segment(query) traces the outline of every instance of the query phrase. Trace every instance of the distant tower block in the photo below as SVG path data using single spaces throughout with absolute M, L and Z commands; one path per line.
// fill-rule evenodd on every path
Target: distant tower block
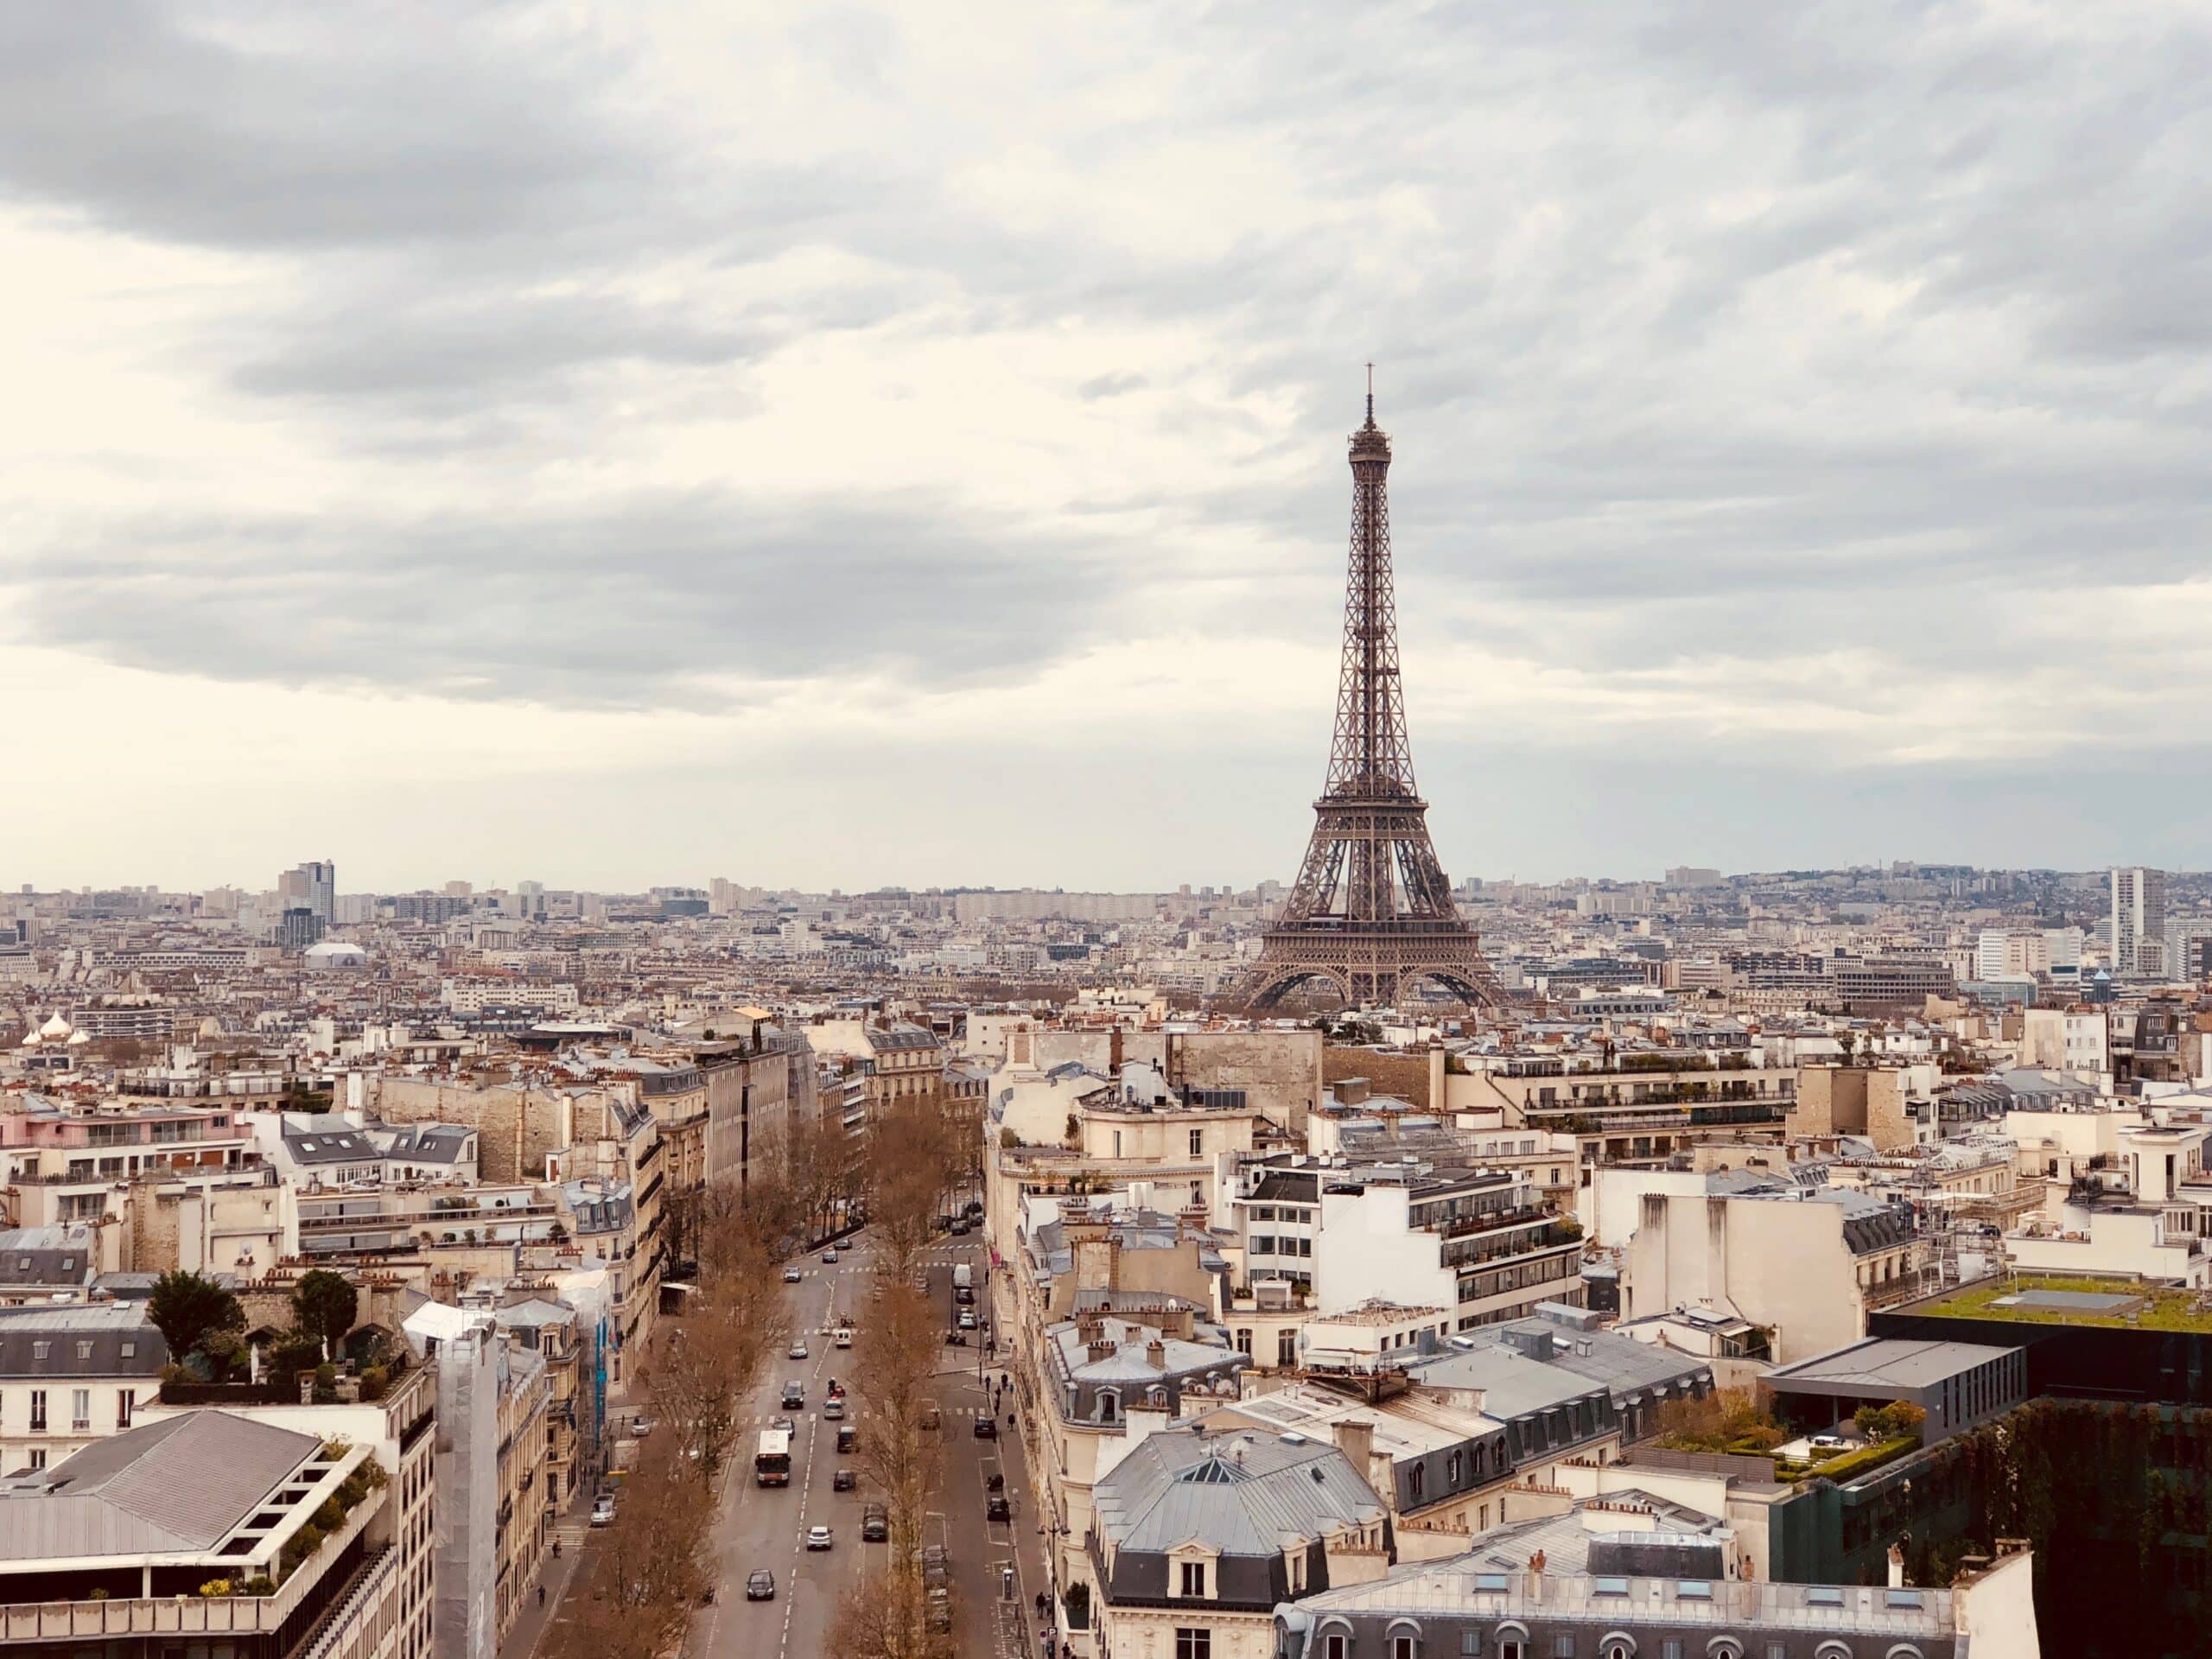
M 1349 441 L 1354 486 L 1343 657 L 1328 779 L 1303 868 L 1277 923 L 1265 932 L 1262 957 L 1231 995 L 1258 1010 L 1275 1005 L 1292 989 L 1321 981 L 1348 1005 L 1392 1004 L 1415 982 L 1433 980 L 1467 1004 L 1501 1005 L 1505 998 L 1472 931 L 1459 915 L 1426 825 L 1427 804 L 1415 788 L 1404 714 L 1395 607 L 1386 483 L 1391 456 L 1389 440 L 1375 423 L 1370 371 L 1365 424 Z

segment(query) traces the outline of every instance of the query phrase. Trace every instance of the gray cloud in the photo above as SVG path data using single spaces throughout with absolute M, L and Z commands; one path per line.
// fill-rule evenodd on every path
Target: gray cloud
M 27 560 L 12 585 L 38 639 L 130 666 L 299 685 L 371 686 L 580 708 L 727 708 L 795 681 L 878 672 L 912 684 L 942 686 L 1005 679 L 1112 625 L 1133 568 L 1120 561 L 1111 569 L 1064 540 L 919 499 L 855 507 L 831 501 L 764 505 L 732 495 L 644 496 L 576 515 L 516 511 L 495 518 L 264 518 L 123 524 L 101 542 Z
M 0 196 L 130 235 L 298 261 L 302 298 L 269 315 L 210 316 L 176 348 L 204 378 L 384 464 L 473 469 L 488 507 L 467 519 L 86 521 L 57 537 L 91 563 L 25 575 L 33 616 L 54 639 L 123 660 L 294 680 L 449 684 L 473 694 L 627 707 L 696 699 L 696 664 L 777 681 L 870 669 L 915 686 L 977 671 L 1029 673 L 1111 628 L 1199 616 L 1218 627 L 1328 639 L 1346 514 L 1341 436 L 1358 415 L 1358 362 L 1378 359 L 1408 614 L 1448 617 L 1565 665 L 1609 653 L 1652 666 L 1859 641 L 1927 674 L 2015 652 L 1993 598 L 2052 587 L 2121 589 L 2202 572 L 2212 505 L 2202 452 L 2212 356 L 2210 27 L 2201 6 L 2131 21 L 1913 1 L 1883 7 L 1661 4 L 1633 15 L 1465 3 L 1132 9 L 1005 71 L 1010 90 L 1046 89 L 1047 116 L 997 124 L 930 85 L 911 21 L 871 5 L 816 10 L 757 49 L 835 86 L 862 117 L 722 124 L 604 40 L 541 10 L 136 5 L 0 11 Z M 879 494 L 858 464 L 849 489 L 796 503 L 613 493 L 563 517 L 502 511 L 538 467 L 617 423 L 624 379 L 712 388 L 719 414 L 753 406 L 752 366 L 829 332 L 864 328 L 1196 340 L 1201 356 L 1068 376 L 1058 394 L 1252 462 L 1187 487 L 1137 476 L 1026 518 L 969 512 L 959 479 L 929 500 Z M 1296 199 L 1210 240 L 1116 190 L 1064 215 L 972 187 L 1013 151 L 1040 156 L 1072 181 L 1141 179 L 1165 202 L 1257 156 Z M 2137 658 L 2084 627 L 2082 673 L 2127 673 Z M 771 261 L 803 251 L 835 275 L 756 283 Z M 1154 526 L 1132 577 L 1116 523 L 1140 513 Z M 665 264 L 741 285 L 652 281 Z

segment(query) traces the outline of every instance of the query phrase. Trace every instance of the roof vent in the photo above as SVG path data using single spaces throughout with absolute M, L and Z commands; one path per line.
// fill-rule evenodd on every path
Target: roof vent
M 1283 1443 L 1293 1445 L 1302 1445 L 1306 1443 L 1308 1438 L 1301 1433 L 1293 1431 L 1285 1431 L 1279 1437 Z

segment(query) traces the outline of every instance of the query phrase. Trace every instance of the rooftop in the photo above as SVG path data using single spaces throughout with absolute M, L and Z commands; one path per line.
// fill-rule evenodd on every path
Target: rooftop
M 1766 1380 L 1776 1387 L 1874 1395 L 1889 1390 L 1931 1387 L 2015 1350 L 1998 1346 L 1968 1343 L 1874 1338 L 1777 1370 Z
M 1891 1311 L 1910 1315 L 2031 1323 L 2212 1332 L 2212 1298 L 2138 1279 L 2023 1275 L 1988 1278 L 1936 1298 L 1904 1305 Z

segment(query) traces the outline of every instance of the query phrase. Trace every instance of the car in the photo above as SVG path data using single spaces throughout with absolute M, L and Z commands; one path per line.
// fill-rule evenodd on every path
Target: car
M 940 1427 L 941 1416 L 938 1404 L 933 1399 L 925 1399 L 921 1404 L 919 1425 L 925 1429 L 935 1429 Z
M 612 1494 L 601 1494 L 594 1499 L 588 1523 L 593 1528 L 605 1527 L 613 1524 L 616 1517 L 616 1502 Z
M 790 1411 L 804 1408 L 805 1402 L 804 1384 L 795 1381 L 785 1382 L 782 1388 L 781 1402 L 784 1410 Z
M 963 1331 L 974 1330 L 976 1326 L 976 1319 L 973 1308 L 962 1308 L 959 1313 L 957 1321 L 958 1328 Z
M 657 1421 L 648 1416 L 640 1415 L 631 1420 L 629 1427 L 632 1437 L 641 1440 L 649 1437 L 657 1425 Z
M 802 1282 L 804 1275 L 802 1270 L 795 1266 L 785 1268 L 783 1276 L 784 1282 L 792 1284 Z
M 823 1250 L 820 1258 L 823 1263 L 834 1265 L 839 1261 L 838 1250 L 833 1248 Z
M 993 1522 L 1009 1522 L 1011 1517 L 1010 1501 L 1004 1495 L 992 1496 L 987 1502 L 987 1520 Z
M 965 1236 L 971 1230 L 969 1223 L 965 1218 L 954 1220 L 949 1230 L 953 1236 Z
M 787 1357 L 793 1360 L 804 1360 L 810 1357 L 806 1342 L 801 1339 L 795 1340 L 791 1344 Z
M 776 1585 L 772 1573 L 766 1570 L 757 1570 L 751 1573 L 747 1581 L 747 1601 L 773 1600 L 776 1594 Z
M 984 1205 L 981 1199 L 971 1199 L 967 1202 L 963 1212 L 971 1217 L 979 1217 L 984 1214 Z
M 840 1468 L 835 1471 L 833 1477 L 833 1491 L 849 1491 L 857 1490 L 857 1478 L 855 1471 L 847 1468 Z
M 870 1503 L 864 1506 L 861 1531 L 861 1538 L 867 1541 L 887 1541 L 888 1535 L 887 1508 L 880 1503 Z
M 827 1551 L 832 1548 L 832 1531 L 828 1526 L 817 1524 L 810 1528 L 805 1536 L 805 1548 L 810 1551 Z
M 837 1427 L 835 1449 L 838 1453 L 852 1453 L 857 1450 L 857 1437 L 855 1428 L 849 1423 Z
M 797 1426 L 795 1421 L 791 1416 L 779 1414 L 770 1419 L 770 1427 L 787 1433 L 797 1434 Z
M 998 1437 L 998 1425 L 995 1415 L 986 1414 L 976 1417 L 973 1425 L 973 1434 L 975 1439 L 995 1440 Z
M 835 1331 L 833 1338 L 834 1344 L 837 1349 L 849 1350 L 854 1345 L 854 1331 L 849 1326 L 840 1326 Z
M 843 1417 L 845 1402 L 842 1396 L 832 1396 L 825 1401 L 823 1408 L 823 1414 L 825 1419 L 833 1421 L 840 1420 Z
M 1846 1449 L 1852 1444 L 1843 1437 L 1833 1434 L 1819 1434 L 1809 1437 L 1808 1445 L 1812 1449 L 1823 1452 L 1839 1452 Z

